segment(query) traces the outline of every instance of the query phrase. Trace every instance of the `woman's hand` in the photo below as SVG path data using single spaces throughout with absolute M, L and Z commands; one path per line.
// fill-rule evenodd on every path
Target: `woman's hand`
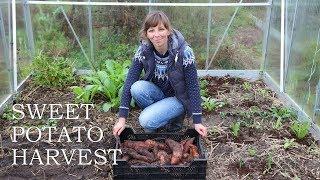
M 124 129 L 125 127 L 125 121 L 126 119 L 121 117 L 117 120 L 119 121 L 114 125 L 113 130 L 113 135 L 115 136 L 119 136 Z
M 197 132 L 203 137 L 206 137 L 207 135 L 207 127 L 203 126 L 200 122 L 199 124 L 194 124 L 194 127 Z

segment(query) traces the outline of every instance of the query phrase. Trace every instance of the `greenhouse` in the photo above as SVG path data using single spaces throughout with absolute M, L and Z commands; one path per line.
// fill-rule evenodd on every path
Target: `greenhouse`
M 0 0 L 0 179 L 181 179 L 320 179 L 320 1 L 316 0 L 128 0 L 67 1 L 34 0 Z M 173 126 L 173 118 L 167 120 L 171 126 L 163 125 L 151 133 L 142 126 L 142 116 L 148 107 L 142 108 L 133 95 L 133 85 L 127 89 L 137 56 L 144 70 L 139 78 L 147 77 L 150 64 L 144 65 L 146 56 L 140 57 L 145 19 L 151 12 L 163 12 L 168 18 L 173 28 L 169 36 L 167 51 L 160 53 L 148 34 L 158 26 L 147 28 L 146 35 L 154 50 L 151 55 L 156 63 L 151 81 L 164 73 L 170 78 L 170 70 L 184 74 L 184 89 L 175 89 L 180 80 L 173 83 L 167 78 L 168 86 L 183 109 L 182 128 L 169 133 L 167 128 Z M 201 112 L 194 110 L 189 118 L 186 106 L 178 94 L 183 90 L 191 105 L 198 104 L 189 88 L 199 93 Z M 184 49 L 171 56 L 171 42 L 176 32 L 183 36 Z M 121 109 L 128 109 L 124 129 L 120 138 L 112 132 L 121 118 Z M 195 64 L 196 81 L 187 80 L 187 70 L 190 64 Z M 190 47 L 194 62 L 184 62 L 185 52 Z M 127 105 L 131 107 L 123 107 L 126 88 L 130 94 Z M 163 60 L 169 52 L 168 69 Z M 199 121 L 202 127 L 203 136 L 197 128 Z M 121 147 L 122 156 L 113 150 Z M 113 157 L 121 159 L 116 166 Z M 181 58 L 181 69 L 177 65 Z M 170 112 L 176 111 L 176 104 Z M 160 117 L 147 117 L 154 120 Z M 170 60 L 174 65 L 169 68 Z M 139 141 L 135 145 L 131 140 Z M 165 32 L 167 27 L 162 22 Z

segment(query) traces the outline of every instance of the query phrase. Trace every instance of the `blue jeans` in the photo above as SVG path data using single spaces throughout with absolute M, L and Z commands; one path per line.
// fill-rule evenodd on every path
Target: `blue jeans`
M 171 122 L 179 119 L 184 118 L 184 114 L 185 112 L 183 104 L 175 97 L 165 97 L 164 93 L 162 92 L 160 88 L 151 82 L 142 80 L 139 80 L 132 85 L 130 90 L 133 98 L 139 107 L 143 110 L 139 117 L 139 122 L 146 132 L 155 132 L 158 128 L 162 127 Z

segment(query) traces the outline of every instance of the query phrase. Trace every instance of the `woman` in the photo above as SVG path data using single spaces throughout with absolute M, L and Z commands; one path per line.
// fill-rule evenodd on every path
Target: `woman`
M 143 109 L 139 117 L 140 125 L 144 128 L 145 132 L 154 132 L 159 128 L 165 126 L 167 130 L 172 132 L 181 129 L 185 115 L 192 117 L 195 130 L 201 135 L 205 137 L 207 133 L 207 128 L 201 124 L 201 112 L 202 114 L 200 91 L 195 63 L 195 58 L 192 50 L 189 45 L 185 42 L 184 38 L 179 31 L 173 29 L 167 16 L 163 12 L 157 11 L 148 14 L 145 19 L 140 33 L 141 37 L 141 43 L 135 55 L 127 76 L 124 87 L 118 114 L 119 118 L 113 129 L 113 135 L 120 135 L 125 126 L 125 121 L 128 116 L 131 99 L 132 97 L 141 109 Z M 144 75 L 140 78 L 142 70 L 144 70 Z

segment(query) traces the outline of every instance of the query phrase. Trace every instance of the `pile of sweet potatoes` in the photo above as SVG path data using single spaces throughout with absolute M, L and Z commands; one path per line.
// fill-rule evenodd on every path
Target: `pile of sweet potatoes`
M 170 165 L 168 164 L 175 165 L 182 165 L 191 161 L 195 158 L 198 158 L 199 156 L 198 148 L 193 144 L 194 138 L 186 139 L 179 142 L 175 141 L 171 139 L 165 139 L 164 143 L 158 142 L 154 140 L 149 139 L 144 141 L 134 141 L 126 140 L 122 143 L 121 147 L 122 153 L 122 159 L 128 161 L 132 165 Z

